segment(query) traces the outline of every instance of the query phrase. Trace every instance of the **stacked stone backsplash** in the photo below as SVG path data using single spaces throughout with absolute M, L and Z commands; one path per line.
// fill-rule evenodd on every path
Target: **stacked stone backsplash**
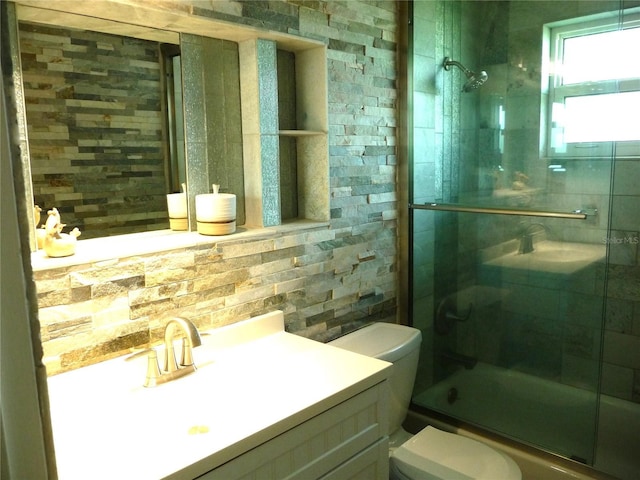
M 171 251 L 34 272 L 40 308 L 41 334 L 45 358 L 49 374 L 80 367 L 159 342 L 167 319 L 176 316 L 188 317 L 203 331 L 279 309 L 285 312 L 286 330 L 321 340 L 335 336 L 368 321 L 386 319 L 395 315 L 394 232 L 379 224 L 342 231 L 321 227 L 299 230 L 274 230 L 250 239 L 231 239 Z
M 174 2 L 174 8 L 200 15 L 327 40 L 328 74 L 331 219 L 329 226 L 296 231 L 285 227 L 273 229 L 250 239 L 230 238 L 188 248 L 34 273 L 39 299 L 42 342 L 49 374 L 94 363 L 159 341 L 164 320 L 180 315 L 191 319 L 202 329 L 229 324 L 276 309 L 284 310 L 287 331 L 323 341 L 371 320 L 395 321 L 397 289 L 396 125 L 397 116 L 396 65 L 397 19 L 396 2 L 308 2 L 304 1 L 226 2 L 182 2 Z

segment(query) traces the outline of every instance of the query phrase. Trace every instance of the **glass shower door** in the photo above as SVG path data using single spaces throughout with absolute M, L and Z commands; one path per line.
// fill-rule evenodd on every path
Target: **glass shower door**
M 416 224 L 433 224 L 433 270 L 435 281 L 432 292 L 422 289 L 427 284 L 414 277 L 414 324 L 424 332 L 420 379 L 413 400 L 415 404 L 586 463 L 592 463 L 595 436 L 604 289 L 605 245 L 561 240 L 561 234 L 577 220 L 536 218 L 494 214 L 441 212 L 415 209 Z M 414 257 L 414 272 L 428 268 L 419 257 Z M 423 305 L 433 305 L 432 313 L 423 309 Z
M 551 46 L 569 22 L 623 18 L 606 2 L 546 2 L 542 5 L 516 1 L 431 1 L 413 3 L 409 56 L 410 102 L 410 210 L 411 316 L 413 325 L 421 329 L 424 338 L 413 404 L 589 464 L 594 462 L 603 341 L 607 261 L 613 169 L 616 156 L 633 148 L 631 143 L 592 141 L 578 135 L 565 114 L 577 111 L 571 103 L 579 86 L 562 86 L 555 77 L 560 60 Z M 472 76 L 481 76 L 484 81 L 467 88 Z M 462 67 L 451 68 L 446 59 L 457 61 Z M 618 82 L 625 89 L 632 83 Z

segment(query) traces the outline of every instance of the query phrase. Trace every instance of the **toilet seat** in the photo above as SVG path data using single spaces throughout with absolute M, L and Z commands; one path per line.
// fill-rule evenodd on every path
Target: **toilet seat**
M 391 456 L 391 469 L 398 480 L 440 480 L 521 480 L 521 471 L 511 458 L 475 440 L 439 430 L 431 426 L 428 426 L 396 449 Z

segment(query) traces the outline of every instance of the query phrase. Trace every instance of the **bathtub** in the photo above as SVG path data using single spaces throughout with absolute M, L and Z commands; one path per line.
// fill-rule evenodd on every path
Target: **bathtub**
M 602 471 L 608 472 L 624 480 L 640 478 L 640 404 L 622 400 L 606 395 L 601 395 L 595 462 L 595 468 Z
M 526 431 L 526 443 L 582 462 L 593 463 L 594 469 L 625 480 L 640 479 L 640 405 L 605 395 L 600 395 L 600 408 L 598 413 L 595 393 L 546 380 L 524 373 L 505 369 L 481 363 L 471 370 L 461 370 L 413 398 L 414 403 L 472 424 L 480 426 L 507 437 L 516 438 Z M 567 474 L 556 478 L 599 478 L 594 473 L 583 477 Z M 578 472 L 587 471 L 575 462 L 570 462 Z M 594 436 L 596 418 L 598 418 L 597 437 Z M 524 472 L 531 467 L 521 467 Z M 528 457 L 527 462 L 536 461 Z M 528 478 L 539 478 L 535 475 Z

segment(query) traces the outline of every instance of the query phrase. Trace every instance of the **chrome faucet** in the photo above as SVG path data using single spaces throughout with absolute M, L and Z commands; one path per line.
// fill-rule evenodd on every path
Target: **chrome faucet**
M 166 324 L 164 333 L 165 355 L 164 367 L 161 372 L 157 357 L 157 352 L 153 349 L 149 350 L 148 357 L 147 375 L 144 384 L 145 387 L 152 387 L 186 375 L 195 371 L 196 367 L 193 361 L 192 349 L 202 344 L 199 332 L 192 322 L 184 318 L 174 317 Z M 178 329 L 184 337 L 182 343 L 181 359 L 179 365 L 176 359 L 173 342 Z
M 533 240 L 533 236 L 540 231 L 533 231 L 533 227 L 540 227 L 542 231 L 546 231 L 545 225 L 538 223 L 531 223 L 523 229 L 523 233 L 520 239 L 520 244 L 519 248 L 518 253 L 523 254 L 530 253 L 534 251 Z

